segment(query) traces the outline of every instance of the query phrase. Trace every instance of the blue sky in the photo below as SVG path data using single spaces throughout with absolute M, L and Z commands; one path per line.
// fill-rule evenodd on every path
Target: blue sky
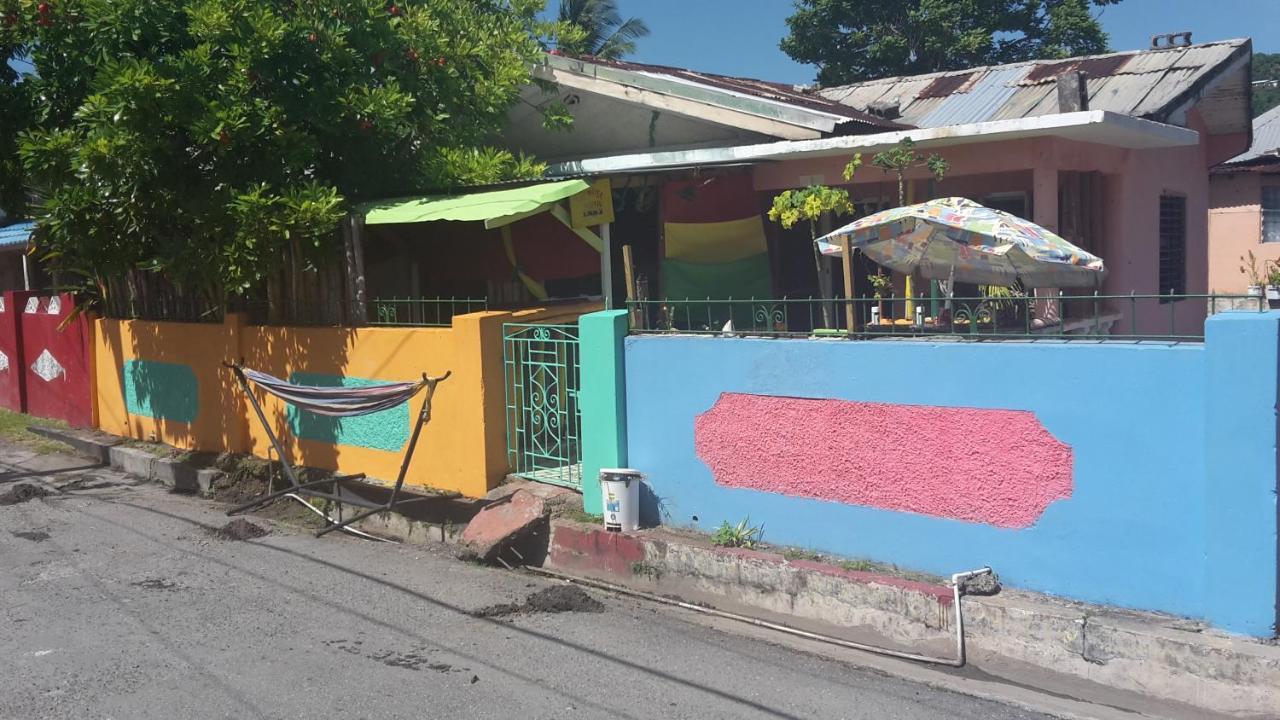
M 635 61 L 692 68 L 712 72 L 800 84 L 813 82 L 816 70 L 794 62 L 777 48 L 786 30 L 785 20 L 793 8 L 793 0 L 618 0 L 624 16 L 639 15 L 648 23 L 653 33 L 639 42 Z M 1280 52 L 1280 0 L 1125 0 L 1120 4 L 1102 9 L 1102 20 L 1114 50 L 1140 49 L 1148 46 L 1150 34 L 1191 30 L 1195 42 L 1254 36 L 1254 52 Z M 558 6 L 558 0 L 548 0 L 549 11 Z
M 778 42 L 786 31 L 785 20 L 793 8 L 792 0 L 618 0 L 624 16 L 639 15 L 649 24 L 653 34 L 639 42 L 634 60 L 791 83 L 812 83 L 815 69 L 794 62 L 778 49 Z M 1101 20 L 1115 50 L 1147 48 L 1151 34 L 1191 30 L 1195 42 L 1253 36 L 1255 52 L 1280 52 L 1280 0 L 1126 0 L 1119 5 L 1103 8 Z M 548 6 L 558 6 L 558 0 L 548 0 Z

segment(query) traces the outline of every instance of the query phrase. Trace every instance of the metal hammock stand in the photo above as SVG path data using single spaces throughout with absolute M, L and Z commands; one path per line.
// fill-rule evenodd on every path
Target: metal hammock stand
M 229 509 L 226 513 L 229 517 L 262 506 L 287 495 L 321 498 L 367 509 L 345 520 L 336 520 L 325 515 L 328 525 L 314 534 L 319 537 L 338 529 L 355 532 L 349 525 L 381 512 L 392 510 L 396 505 L 422 429 L 431 420 L 431 403 L 437 384 L 449 378 L 451 370 L 439 377 L 431 377 L 423 373 L 421 382 L 384 384 L 356 388 L 295 385 L 245 367 L 240 363 L 223 362 L 234 373 L 279 458 L 283 472 L 289 483 L 286 489 L 268 493 L 252 501 Z M 386 502 L 380 503 L 354 496 L 340 494 L 339 482 L 364 479 L 365 473 L 333 476 L 327 479 L 301 483 L 251 387 L 250 382 L 289 404 L 323 415 L 341 417 L 364 415 L 398 406 L 407 402 L 423 388 L 427 391 L 406 449 L 397 479 Z M 331 485 L 332 493 L 313 488 Z M 415 498 L 400 503 L 414 502 L 425 498 Z

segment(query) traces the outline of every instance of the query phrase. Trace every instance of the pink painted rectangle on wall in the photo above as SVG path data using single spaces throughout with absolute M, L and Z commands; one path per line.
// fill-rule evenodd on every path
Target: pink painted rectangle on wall
M 718 485 L 953 519 L 1008 528 L 1026 528 L 1035 523 L 1052 502 L 1070 497 L 1073 483 L 1073 449 L 1055 438 L 1030 411 L 945 407 L 723 393 L 712 408 L 695 419 L 695 445 L 699 458 L 709 467 Z

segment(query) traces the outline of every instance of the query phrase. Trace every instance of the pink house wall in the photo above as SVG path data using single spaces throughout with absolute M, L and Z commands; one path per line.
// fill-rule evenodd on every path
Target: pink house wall
M 960 192 L 972 196 L 994 192 L 1027 191 L 1031 198 L 1033 220 L 1053 230 L 1057 229 L 1059 171 L 1097 171 L 1104 174 L 1104 232 L 1097 245 L 1108 266 L 1108 276 L 1101 293 L 1119 295 L 1155 295 L 1163 292 L 1159 285 L 1159 204 L 1164 192 L 1187 197 L 1187 294 L 1200 294 L 1209 292 L 1208 229 L 1209 195 L 1208 170 L 1224 153 L 1241 151 L 1241 137 L 1211 138 L 1191 147 L 1133 150 L 1056 138 L 1039 138 L 993 143 L 975 143 L 937 150 L 951 163 L 947 178 L 935 188 L 938 195 Z M 754 172 L 755 189 L 766 193 L 814 182 L 839 184 L 848 156 L 809 158 L 756 166 Z M 1206 303 L 1195 300 L 1177 301 L 1172 309 L 1155 299 L 1137 300 L 1138 332 L 1146 334 L 1197 334 L 1202 330 Z M 849 190 L 857 198 L 895 192 L 891 178 L 869 165 L 867 157 Z M 1197 111 L 1190 112 L 1188 126 L 1207 138 Z M 929 181 L 928 172 L 920 168 L 908 174 L 909 179 Z M 1127 310 L 1131 303 L 1122 300 L 1114 304 L 1116 310 Z
M 1280 186 L 1280 175 L 1264 175 L 1253 172 L 1235 172 L 1212 175 L 1210 179 L 1210 206 L 1209 217 L 1210 249 L 1209 282 L 1214 292 L 1241 293 L 1246 292 L 1249 281 L 1246 275 L 1240 272 L 1241 258 L 1251 250 L 1255 255 L 1259 272 L 1265 277 L 1268 261 L 1280 261 L 1280 243 L 1261 243 L 1261 193 L 1264 185 Z

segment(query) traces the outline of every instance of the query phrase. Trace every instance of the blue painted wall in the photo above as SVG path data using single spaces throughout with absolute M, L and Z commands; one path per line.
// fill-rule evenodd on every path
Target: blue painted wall
M 342 418 L 320 415 L 288 404 L 287 415 L 291 430 L 296 437 L 337 445 L 344 445 L 389 451 L 400 451 L 408 441 L 410 432 L 410 402 L 399 406 L 367 415 Z M 289 381 L 296 384 L 327 387 L 361 387 L 386 383 L 384 381 L 294 371 Z
M 1205 618 L 1225 629 L 1256 635 L 1270 635 L 1277 614 L 1276 405 L 1280 313 L 1252 313 L 1211 318 L 1206 345 L 1127 344 L 866 342 L 633 335 L 625 343 L 628 457 L 631 465 L 645 472 L 669 522 L 708 530 L 722 521 L 746 518 L 764 525 L 766 542 L 798 545 L 939 574 L 991 564 L 1009 585 L 1094 602 Z M 1010 529 L 716 485 L 694 450 L 694 420 L 726 392 L 945 406 L 1029 410 L 1076 454 L 1073 496 L 1052 504 L 1032 528 Z M 987 440 L 999 443 L 1001 429 L 993 426 Z
M 199 411 L 199 388 L 196 376 L 190 365 L 144 360 L 129 360 L 124 363 L 122 371 L 126 409 L 129 413 L 153 418 L 189 423 L 195 420 Z

